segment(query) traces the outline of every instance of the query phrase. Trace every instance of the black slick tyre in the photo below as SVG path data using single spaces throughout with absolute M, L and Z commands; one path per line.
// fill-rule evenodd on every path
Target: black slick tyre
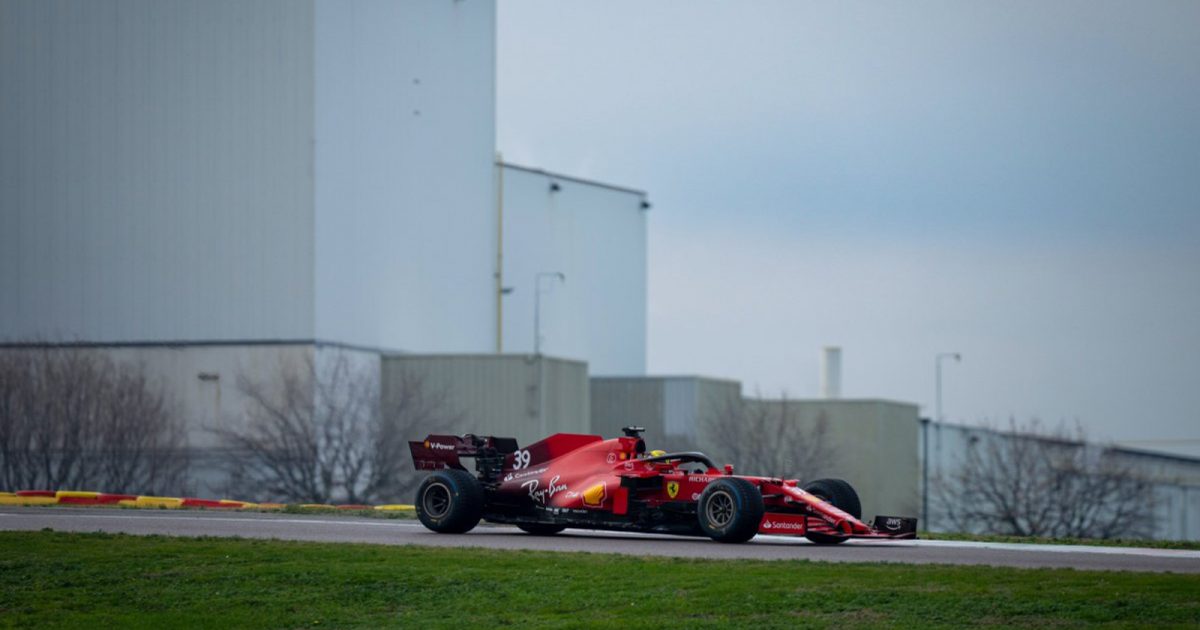
M 516 525 L 518 528 L 527 533 L 540 536 L 545 536 L 557 534 L 567 528 L 563 525 L 540 523 L 524 523 Z
M 857 493 L 849 483 L 841 479 L 830 479 L 816 480 L 805 485 L 804 490 L 822 499 L 857 519 L 861 519 L 861 504 Z M 847 537 L 814 532 L 810 532 L 805 535 L 811 541 L 818 544 L 838 544 L 846 541 Z
M 742 478 L 721 478 L 709 484 L 702 493 L 697 504 L 697 516 L 700 527 L 705 534 L 717 542 L 736 543 L 746 542 L 754 537 L 757 532 L 764 513 L 763 499 L 759 488 Z
M 464 471 L 455 469 L 447 469 L 432 473 L 422 482 L 416 494 L 415 505 L 417 516 L 424 526 L 437 533 L 464 533 L 474 528 L 482 518 L 484 507 L 484 493 L 480 482 L 472 475 Z

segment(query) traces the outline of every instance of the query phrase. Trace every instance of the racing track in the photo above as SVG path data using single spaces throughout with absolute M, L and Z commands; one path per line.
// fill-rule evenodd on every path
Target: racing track
M 47 527 L 59 531 L 233 537 L 403 545 L 449 546 L 556 551 L 577 551 L 717 559 L 803 559 L 838 562 L 876 562 L 987 565 L 1032 568 L 1074 568 L 1079 569 L 1200 573 L 1200 551 L 1053 545 L 1035 545 L 939 541 L 851 542 L 837 546 L 816 546 L 798 538 L 759 535 L 749 544 L 728 545 L 697 538 L 572 530 L 550 537 L 531 536 L 511 527 L 482 525 L 467 535 L 440 535 L 427 531 L 417 521 L 358 517 L 197 511 L 178 512 L 56 507 L 52 508 L 0 507 L 0 530 L 40 530 Z

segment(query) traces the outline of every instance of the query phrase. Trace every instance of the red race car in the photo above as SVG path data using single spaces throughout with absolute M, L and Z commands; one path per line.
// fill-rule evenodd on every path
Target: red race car
M 515 439 L 477 436 L 429 435 L 425 440 L 409 442 L 416 469 L 435 471 L 420 484 L 415 501 L 417 516 L 428 529 L 441 533 L 465 533 L 483 520 L 514 525 L 531 534 L 550 535 L 568 528 L 630 531 L 705 536 L 721 542 L 744 543 L 759 533 L 803 536 L 818 544 L 837 544 L 851 538 L 878 539 L 915 539 L 916 518 L 877 516 L 870 526 L 862 521 L 858 495 L 845 480 L 821 479 L 802 486 L 797 480 L 735 475 L 731 465 L 720 469 L 706 455 L 696 452 L 648 453 L 639 427 L 626 427 L 624 437 L 605 440 L 601 436 L 558 433 L 521 450 Z M 476 474 L 469 473 L 460 459 L 474 457 Z

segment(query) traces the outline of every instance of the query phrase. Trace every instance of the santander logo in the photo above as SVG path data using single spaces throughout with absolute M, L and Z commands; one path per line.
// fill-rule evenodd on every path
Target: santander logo
M 798 531 L 802 531 L 806 528 L 803 523 L 785 522 L 775 522 L 768 520 L 763 523 L 762 528 L 765 529 L 785 530 Z

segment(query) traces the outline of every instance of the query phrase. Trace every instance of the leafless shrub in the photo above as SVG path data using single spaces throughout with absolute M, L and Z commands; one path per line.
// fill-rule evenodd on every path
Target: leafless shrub
M 377 443 L 381 446 L 373 450 L 370 465 L 373 481 L 371 486 L 377 498 L 384 500 L 395 500 L 406 503 L 410 502 L 426 473 L 417 471 L 414 467 L 407 441 L 421 439 L 429 433 L 455 433 L 462 420 L 461 414 L 451 408 L 446 391 L 436 389 L 429 385 L 423 376 L 411 371 L 398 371 L 391 374 L 387 387 L 382 391 L 384 427 L 378 434 Z
M 813 480 L 826 472 L 835 459 L 830 441 L 827 417 L 822 412 L 812 422 L 806 422 L 786 395 L 776 400 L 766 400 L 759 396 L 746 399 L 732 393 L 714 401 L 713 410 L 703 422 L 703 432 L 715 455 L 737 466 L 740 473 Z
M 1023 427 L 1012 422 L 1006 432 L 987 430 L 972 439 L 957 466 L 935 482 L 935 496 L 943 513 L 954 527 L 963 531 L 1028 536 L 1091 538 L 1144 537 L 1153 529 L 1153 486 L 1109 448 L 1088 443 L 1082 430 L 1048 432 L 1035 422 Z
M 100 350 L 42 345 L 0 352 L 0 486 L 13 489 L 67 488 L 148 494 L 182 491 L 187 471 L 184 427 L 161 387 L 150 382 L 143 366 L 116 363 Z
M 382 394 L 377 370 L 356 368 L 344 353 L 337 353 L 325 366 L 317 367 L 309 357 L 299 367 L 282 365 L 273 378 L 261 382 L 240 374 L 237 386 L 250 402 L 246 421 L 241 429 L 218 430 L 218 435 L 240 456 L 233 464 L 234 485 L 253 495 L 289 501 L 323 503 L 334 501 L 360 503 L 401 498 L 411 486 L 412 464 L 406 441 L 433 431 L 445 430 L 457 420 L 446 411 L 444 396 L 431 394 L 419 375 L 399 374 L 386 394 Z

